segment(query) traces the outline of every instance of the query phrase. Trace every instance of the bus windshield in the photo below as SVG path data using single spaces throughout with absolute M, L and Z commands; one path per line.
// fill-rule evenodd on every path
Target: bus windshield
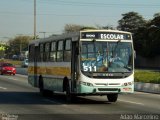
M 132 72 L 133 68 L 133 60 L 132 43 L 130 42 L 106 42 L 98 41 L 100 42 L 90 41 L 84 41 L 82 42 L 81 51 L 81 71 L 86 72 L 114 72 Z

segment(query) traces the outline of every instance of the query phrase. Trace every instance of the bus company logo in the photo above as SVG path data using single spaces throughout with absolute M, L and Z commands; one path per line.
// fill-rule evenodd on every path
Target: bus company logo
M 95 34 L 86 34 L 86 38 L 95 38 Z

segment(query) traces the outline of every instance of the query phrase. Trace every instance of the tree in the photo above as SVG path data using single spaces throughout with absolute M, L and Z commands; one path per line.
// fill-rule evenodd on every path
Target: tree
M 149 25 L 153 25 L 159 27 L 160 27 L 160 13 L 158 13 L 154 14 L 153 18 L 154 16 L 153 20 L 151 20 Z
M 160 13 L 155 13 L 154 16 L 154 18 L 160 17 Z
M 73 24 L 66 24 L 64 28 L 64 33 L 76 32 L 81 30 L 88 29 L 96 29 L 96 27 L 86 26 Z
M 5 52 L 6 48 L 7 48 L 5 44 L 1 44 L 0 42 L 0 59 L 2 56 L 2 59 L 5 55 Z
M 148 21 L 143 27 L 137 29 L 137 30 L 134 34 L 134 46 L 136 50 L 141 56 L 148 57 L 154 57 L 158 55 L 160 55 L 160 48 L 159 50 L 160 42 L 160 14 L 156 14 L 158 13 L 155 14 L 153 19 Z
M 145 26 L 146 22 L 143 17 L 136 12 L 129 12 L 121 15 L 123 16 L 121 20 L 118 21 L 118 25 L 119 24 L 117 28 L 120 30 L 126 31 L 134 33 L 139 29 L 137 28 L 140 28 L 144 26 Z
M 83 28 L 83 26 L 74 24 L 66 24 L 64 28 L 64 33 L 67 33 L 79 31 Z
M 154 17 L 153 20 L 150 21 L 147 26 L 148 26 L 148 30 L 147 28 L 148 34 L 144 35 L 147 36 L 146 41 L 147 45 L 151 47 L 147 48 L 148 49 L 151 51 L 149 52 L 148 56 L 155 56 L 160 55 L 160 47 L 159 49 L 160 43 L 160 13 L 156 13 L 155 15 L 154 13 Z
M 28 49 L 28 45 L 29 41 L 33 40 L 33 37 L 29 36 L 18 36 L 13 39 L 9 40 L 9 46 L 7 50 L 6 49 L 6 54 L 10 57 L 13 55 L 20 55 L 21 53 L 20 52 L 26 49 Z
M 143 17 L 136 12 L 129 12 L 121 15 L 123 16 L 121 20 L 118 21 L 118 25 L 119 24 L 117 28 L 120 30 L 131 32 L 133 36 L 134 46 L 135 49 L 138 55 L 139 53 L 140 55 L 143 54 L 144 51 L 142 51 L 146 49 L 144 49 L 145 47 L 143 46 L 146 46 L 146 42 L 144 41 L 146 41 L 145 37 L 147 37 L 143 34 L 146 34 L 147 25 L 146 27 L 147 21 L 145 21 Z
M 96 26 L 96 29 L 104 29 L 111 30 L 115 30 L 117 28 L 115 28 L 111 25 L 109 24 L 105 26 L 102 26 L 98 24 L 94 25 Z
M 115 28 L 111 25 L 106 25 L 108 26 L 103 26 L 102 29 L 106 29 L 115 30 L 117 28 Z

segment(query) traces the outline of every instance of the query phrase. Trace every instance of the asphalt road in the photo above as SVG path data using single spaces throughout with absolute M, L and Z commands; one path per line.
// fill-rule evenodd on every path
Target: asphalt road
M 29 69 L 27 68 L 23 68 L 19 66 L 16 67 L 17 74 L 26 75 L 28 74 L 27 70 Z
M 153 117 L 157 120 L 160 119 L 160 108 L 160 94 L 153 94 L 137 92 L 133 94 L 127 94 L 119 95 L 119 99 L 116 103 L 112 103 L 108 102 L 106 96 L 79 97 L 75 103 L 69 104 L 65 101 L 65 95 L 55 95 L 48 97 L 44 97 L 40 95 L 38 89 L 34 88 L 27 83 L 27 76 L 19 75 L 14 76 L 4 75 L 0 75 L 0 120 L 3 117 L 18 117 L 18 119 L 32 120 L 30 119 L 37 120 L 35 119 L 42 120 L 52 120 L 53 118 L 59 120 L 65 119 L 66 120 L 70 119 L 79 120 L 84 119 L 88 120 L 90 119 L 95 120 L 99 120 L 109 118 L 107 119 L 113 120 L 117 119 L 126 120 L 127 118 L 131 119 L 138 119 L 138 117 L 144 118 L 149 117 L 147 118 Z

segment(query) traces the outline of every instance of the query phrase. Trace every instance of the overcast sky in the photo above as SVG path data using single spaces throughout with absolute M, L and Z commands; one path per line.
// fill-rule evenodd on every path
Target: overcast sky
M 122 14 L 132 11 L 137 12 L 141 15 L 147 20 L 152 19 L 154 14 L 160 12 L 160 0 L 87 0 L 89 1 L 83 0 L 79 0 L 81 1 L 75 0 L 36 0 L 37 6 L 36 5 L 37 11 L 37 34 L 41 37 L 45 34 L 39 32 L 46 32 L 46 36 L 53 34 L 58 34 L 62 32 L 64 28 L 65 24 L 76 24 L 80 25 L 93 26 L 97 25 L 104 26 L 108 25 L 117 26 L 117 22 L 122 18 Z M 13 38 L 18 35 L 33 35 L 34 27 L 33 28 L 34 22 L 34 0 L 0 0 L 0 40 L 4 40 L 9 38 Z

